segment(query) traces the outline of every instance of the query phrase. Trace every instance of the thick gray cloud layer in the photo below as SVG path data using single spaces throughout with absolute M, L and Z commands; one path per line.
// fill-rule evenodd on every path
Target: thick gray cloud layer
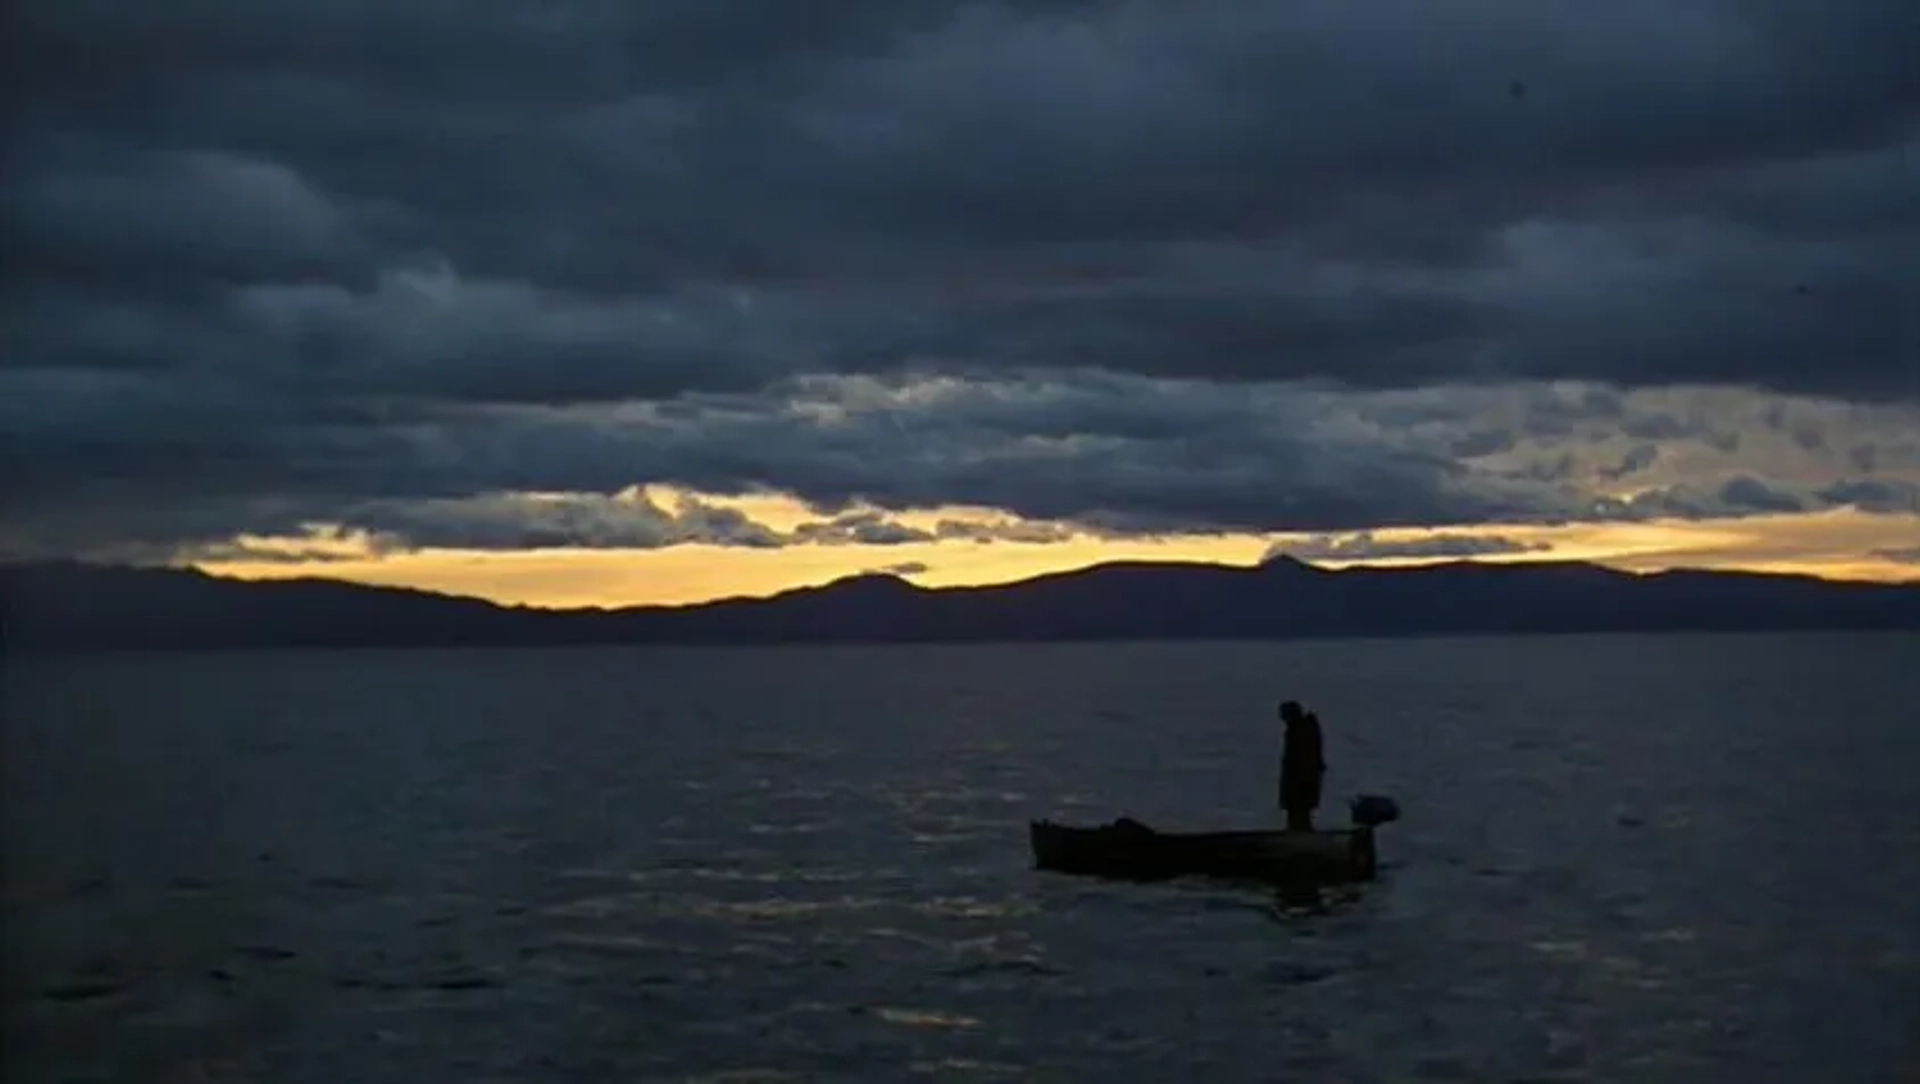
M 1730 516 L 1852 505 L 1880 512 L 1920 514 L 1920 440 L 1911 410 L 1703 390 L 1616 392 L 1597 386 L 1448 388 L 1377 392 L 1081 375 L 1055 379 L 904 381 L 815 377 L 760 394 L 712 395 L 618 406 L 501 408 L 338 431 L 233 427 L 219 432 L 226 454 L 191 479 L 148 471 L 139 501 L 107 507 L 104 495 L 122 491 L 115 482 L 39 469 L 40 536 L 13 531 L 41 551 L 75 547 L 108 528 L 148 549 L 243 529 L 261 535 L 296 533 L 308 522 L 347 524 L 392 546 L 657 545 L 706 540 L 739 545 L 881 543 L 950 539 L 1058 540 L 1071 530 L 1107 535 L 1201 531 L 1352 531 L 1372 527 Z M 698 503 L 666 512 L 618 496 L 632 481 L 667 477 L 710 494 L 778 489 L 816 501 L 820 518 L 784 535 Z M 1003 509 L 1038 522 L 999 526 L 947 521 L 926 532 L 874 512 L 949 503 Z M 280 450 L 299 448 L 297 487 Z M 1659 433 L 1659 457 L 1641 456 L 1650 432 Z M 574 494 L 564 499 L 504 497 L 500 493 Z M 138 441 L 120 450 L 134 470 Z
M 613 492 L 639 482 L 790 490 L 825 502 L 982 503 L 1119 530 L 1230 526 L 1344 530 L 1411 522 L 1817 507 L 1840 500 L 1910 508 L 1897 439 L 1855 440 L 1833 415 L 1790 431 L 1808 462 L 1853 457 L 1817 484 L 1777 461 L 1663 484 L 1632 506 L 1592 506 L 1593 486 L 1686 466 L 1675 451 L 1753 439 L 1743 430 L 1605 405 L 1609 390 L 1711 384 L 1913 410 L 1920 398 L 1920 19 L 1904 0 L 1540 3 L 946 2 L 736 0 L 383 2 L 27 0 L 11 9 L 9 166 L 0 178 L 0 462 L 10 549 L 207 540 L 359 512 L 366 530 L 485 545 L 503 536 L 475 502 L 518 487 Z M 838 373 L 978 376 L 975 392 L 834 421 L 832 395 L 806 393 Z M 1516 407 L 1508 425 L 1473 423 L 1466 408 L 1563 378 L 1594 385 L 1594 403 Z M 1630 441 L 1594 436 L 1612 460 L 1500 462 L 1608 418 Z M 1410 394 L 1449 421 L 1447 441 L 1355 419 L 1406 408 Z M 524 537 L 606 544 L 605 523 L 523 523 Z M 879 540 L 894 527 L 877 519 L 818 529 Z M 1256 422 L 1222 404 L 1255 400 L 1278 411 Z

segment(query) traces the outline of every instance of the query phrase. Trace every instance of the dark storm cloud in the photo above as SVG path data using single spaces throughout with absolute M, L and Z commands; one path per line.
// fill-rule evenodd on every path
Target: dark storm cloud
M 1074 535 L 1071 529 L 1059 524 L 1039 522 L 983 523 L 955 520 L 943 520 L 938 523 L 935 533 L 938 539 L 962 540 L 983 544 L 1005 541 L 1033 544 L 1050 544 L 1068 540 Z
M 193 559 L 277 562 L 319 561 L 443 548 L 508 551 L 536 548 L 599 549 L 656 549 L 687 544 L 762 549 L 796 545 L 892 546 L 960 536 L 985 541 L 1061 542 L 1074 534 L 1059 525 L 970 523 L 960 532 L 943 523 L 938 533 L 906 525 L 878 510 L 865 509 L 801 523 L 786 532 L 758 521 L 740 510 L 684 495 L 667 506 L 635 490 L 609 494 L 573 493 L 548 495 L 498 494 L 467 498 L 372 502 L 324 510 L 329 522 L 301 526 L 306 533 L 291 539 L 245 539 L 197 544 L 188 549 Z M 164 546 L 128 549 L 130 557 L 165 557 Z
M 1387 394 L 1082 376 L 1040 382 L 816 380 L 785 385 L 767 396 L 731 395 L 611 408 L 507 408 L 402 419 L 385 428 L 211 425 L 175 453 L 205 465 L 223 488 L 151 468 L 136 503 L 111 503 L 119 484 L 82 473 L 38 474 L 40 517 L 8 526 L 13 549 L 45 549 L 78 543 L 114 524 L 121 540 L 216 542 L 230 532 L 296 533 L 304 523 L 333 523 L 414 545 L 644 545 L 716 540 L 723 523 L 692 531 L 683 507 L 671 529 L 627 502 L 611 520 L 595 512 L 632 484 L 662 480 L 711 494 L 792 493 L 816 505 L 820 518 L 791 532 L 735 533 L 731 545 L 924 541 L 929 532 L 874 513 L 951 504 L 1000 509 L 1042 523 L 937 523 L 935 538 L 1054 542 L 1073 533 L 1160 534 L 1190 531 L 1349 531 L 1390 526 L 1758 514 L 1786 507 L 1853 504 L 1879 511 L 1911 506 L 1920 459 L 1896 439 L 1905 414 L 1831 407 L 1808 417 L 1880 441 L 1895 472 L 1853 479 L 1834 467 L 1827 489 L 1722 468 L 1719 481 L 1657 474 L 1666 464 L 1650 464 L 1633 498 L 1598 498 L 1596 488 L 1623 453 L 1602 445 L 1524 443 L 1471 465 L 1454 458 L 1463 434 L 1489 431 L 1505 416 L 1518 432 L 1547 400 L 1529 389 L 1437 390 Z M 1607 411 L 1693 413 L 1703 409 L 1650 392 Z M 1720 455 L 1707 436 L 1673 446 L 1675 456 Z M 288 484 L 286 451 L 301 450 L 299 485 Z M 513 492 L 575 494 L 567 500 L 487 496 Z M 131 444 L 112 451 L 122 466 L 134 468 Z
M 264 509 L 253 504 L 231 507 L 212 529 L 195 532 L 192 525 L 164 515 L 152 521 L 126 517 L 149 528 L 142 534 L 127 534 L 106 556 L 135 561 L 159 560 L 182 550 L 196 559 L 280 562 L 321 561 L 365 554 L 384 555 L 436 548 L 507 551 L 540 548 L 597 549 L 655 549 L 686 544 L 773 549 L 795 540 L 733 509 L 686 497 L 667 508 L 641 494 L 627 493 L 533 496 L 501 494 L 410 500 L 284 502 Z M 235 522 L 265 538 L 220 540 Z
M 1821 487 L 1790 488 L 1766 483 L 1747 476 L 1737 476 L 1717 486 L 1678 484 L 1651 489 L 1626 498 L 1604 498 L 1597 502 L 1591 517 L 1598 519 L 1688 519 L 1774 515 L 1847 506 L 1874 514 L 1920 514 L 1920 489 L 1907 482 L 1850 482 Z
M 690 484 L 722 492 L 746 488 L 765 478 L 773 455 L 780 486 L 829 508 L 867 503 L 890 508 L 956 503 L 1007 510 L 1039 520 L 1072 520 L 1105 533 L 1164 533 L 1187 529 L 1302 529 L 1473 520 L 1530 512 L 1539 498 L 1481 486 L 1443 453 L 1380 439 L 1405 413 L 1387 404 L 1380 419 L 1354 415 L 1354 406 L 1336 397 L 1269 391 L 1254 397 L 1244 388 L 1089 376 L 1059 380 L 1008 382 L 959 381 L 903 386 L 818 384 L 790 388 L 785 412 L 716 409 L 652 430 L 647 443 L 682 467 Z M 826 424 L 816 424 L 822 404 L 836 404 Z
M 1493 535 L 1466 535 L 1443 533 L 1405 539 L 1382 539 L 1370 532 L 1363 531 L 1344 535 L 1317 535 L 1301 541 L 1276 543 L 1263 555 L 1263 561 L 1285 556 L 1307 561 L 1332 560 L 1372 560 L 1396 558 L 1459 558 L 1550 551 L 1551 545 Z
M 117 290 L 153 291 L 169 301 L 170 287 L 191 283 L 233 286 L 312 277 L 351 279 L 364 276 L 392 254 L 379 251 L 367 231 L 378 219 L 378 208 L 354 209 L 337 204 L 286 164 L 225 151 L 182 148 L 173 150 L 28 156 L 37 167 L 6 182 L 9 267 L 39 279 L 112 294 Z
M 1609 479 L 1620 479 L 1644 470 L 1656 462 L 1659 457 L 1658 447 L 1650 443 L 1644 443 L 1633 446 L 1614 466 L 1603 468 L 1601 472 L 1602 477 Z
M 770 549 L 784 543 L 780 534 L 734 510 L 683 497 L 674 508 L 665 508 L 643 495 L 628 493 L 608 497 L 571 495 L 535 498 L 512 496 L 482 497 L 456 501 L 430 501 L 346 510 L 350 525 L 371 533 L 376 543 L 393 549 L 460 548 L 506 550 L 561 547 L 654 549 L 688 542 Z
M 824 544 L 894 545 L 935 540 L 935 534 L 892 521 L 874 510 L 844 513 L 829 520 L 801 524 L 793 532 L 794 541 Z
M 1920 514 L 1920 485 L 1898 480 L 1848 480 L 1822 489 L 1818 495 L 1823 502 L 1835 505 L 1849 505 L 1866 511 L 1887 514 Z
M 1742 475 L 1728 481 L 1720 488 L 1719 499 L 1725 509 L 1733 514 L 1750 513 L 1782 513 L 1803 511 L 1806 503 L 1800 498 L 1751 477 Z
M 421 500 L 456 502 L 523 487 L 611 493 L 639 481 L 788 488 L 821 502 L 980 503 L 1123 529 L 1259 525 L 1338 528 L 1580 512 L 1570 476 L 1492 481 L 1459 465 L 1607 423 L 1610 387 L 1504 426 L 1406 418 L 1420 433 L 1302 418 L 1292 433 L 1217 418 L 1195 379 L 1383 389 L 1572 378 L 1628 389 L 1689 382 L 1920 402 L 1920 23 L 1902 0 L 1494 4 L 1029 2 L 475 0 L 471 3 L 31 0 L 10 10 L 8 167 L 0 181 L 0 313 L 7 331 L 0 389 L 0 491 L 12 536 L 42 548 L 214 538 Z M 1000 410 L 950 396 L 908 436 L 871 420 L 851 432 L 791 414 L 780 397 L 797 374 L 911 372 L 1000 376 L 979 394 L 1031 394 Z M 594 411 L 540 415 L 540 404 L 667 403 L 698 392 L 679 407 L 712 428 L 614 426 Z M 1700 439 L 1698 419 L 1614 411 L 1613 420 L 1650 446 Z M 1819 494 L 1721 493 L 1700 484 L 1688 507 L 1818 506 Z M 1862 486 L 1884 485 L 1873 450 L 1849 440 Z M 515 543 L 514 531 L 466 519 L 476 543 Z M 642 528 L 570 523 L 571 538 Z M 1787 427 L 1812 455 L 1818 431 Z M 543 520 L 516 541 L 557 537 Z

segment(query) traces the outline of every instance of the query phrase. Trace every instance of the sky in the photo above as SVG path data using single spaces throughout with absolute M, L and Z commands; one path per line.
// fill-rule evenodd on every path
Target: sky
M 12 83 L 0 258 L 0 558 L 169 563 L 246 577 L 329 575 L 557 606 L 700 601 L 884 570 L 929 585 L 996 581 L 1118 558 L 1255 562 L 1280 552 L 1321 563 L 1579 559 L 1628 568 L 1743 568 L 1920 580 L 1920 64 L 1920 18 L 1911 0 L 1307 0 L 1275 5 L 1226 0 L 325 0 L 20 0 L 2 48 Z

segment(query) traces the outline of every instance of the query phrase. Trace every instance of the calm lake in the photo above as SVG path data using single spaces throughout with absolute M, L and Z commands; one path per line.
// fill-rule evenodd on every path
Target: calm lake
M 1920 636 L 1886 634 L 729 650 L 593 650 L 161 655 L 12 660 L 5 677 L 5 1079 L 276 1082 L 861 1080 L 1913 1082 L 1920 1068 Z M 1356 790 L 1393 794 L 1405 816 L 1381 832 L 1382 879 L 1355 891 L 1306 900 L 1208 884 L 1118 885 L 1031 871 L 1025 833 L 1030 817 L 1100 822 L 1126 813 L 1162 828 L 1270 826 L 1281 697 L 1304 699 L 1327 727 L 1329 822 Z

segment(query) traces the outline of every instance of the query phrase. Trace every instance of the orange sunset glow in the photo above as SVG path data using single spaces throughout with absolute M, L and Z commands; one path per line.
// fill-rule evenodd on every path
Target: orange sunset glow
M 1301 534 L 1179 535 L 1116 540 L 1078 534 L 1059 542 L 939 540 L 888 545 L 812 544 L 760 549 L 688 543 L 651 549 L 535 549 L 504 551 L 433 549 L 377 554 L 352 535 L 324 542 L 247 540 L 266 559 L 237 557 L 193 562 L 207 573 L 244 579 L 320 577 L 478 597 L 506 604 L 557 608 L 687 604 L 734 596 L 762 596 L 867 572 L 888 571 L 927 588 L 1008 582 L 1110 561 L 1138 560 L 1252 564 L 1274 549 L 1311 543 L 1316 536 Z M 1739 569 L 1888 582 L 1920 580 L 1920 565 L 1889 557 L 1920 542 L 1920 516 L 1889 516 L 1837 509 L 1819 513 L 1733 519 L 1545 526 L 1487 524 L 1437 530 L 1383 530 L 1370 533 L 1377 542 L 1400 542 L 1435 535 L 1499 538 L 1541 548 L 1473 558 L 1501 562 L 1576 560 L 1644 573 L 1672 568 Z M 701 498 L 717 505 L 736 508 L 769 527 L 788 531 L 812 516 L 802 503 L 781 497 Z M 908 526 L 929 527 L 942 520 L 1006 521 L 976 507 L 905 512 L 892 518 Z M 1417 565 L 1448 558 L 1377 558 L 1361 561 L 1309 554 L 1310 562 L 1325 567 Z M 309 559 L 291 560 L 274 552 L 309 553 Z

